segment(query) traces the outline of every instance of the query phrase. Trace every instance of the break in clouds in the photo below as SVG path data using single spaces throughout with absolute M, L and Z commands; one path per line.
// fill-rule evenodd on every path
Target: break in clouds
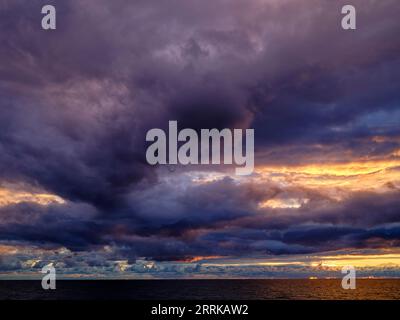
M 24 270 L 24 261 L 57 259 L 45 252 L 61 252 L 63 266 L 78 273 L 87 268 L 110 270 L 110 263 L 123 260 L 189 261 L 198 257 L 223 257 L 238 258 L 320 253 L 341 250 L 390 250 L 398 247 L 400 238 L 400 107 L 400 52 L 399 23 L 400 7 L 397 0 L 369 1 L 353 0 L 352 4 L 357 8 L 357 30 L 341 29 L 341 11 L 344 1 L 301 0 L 171 1 L 35 1 L 2 0 L 0 8 L 0 270 Z M 252 176 L 238 177 L 232 167 L 223 165 L 153 166 L 146 162 L 146 133 L 154 127 L 168 131 L 168 121 L 177 121 L 180 129 L 255 129 L 255 167 Z M 41 7 L 50 3 L 57 8 L 57 30 L 41 29 Z

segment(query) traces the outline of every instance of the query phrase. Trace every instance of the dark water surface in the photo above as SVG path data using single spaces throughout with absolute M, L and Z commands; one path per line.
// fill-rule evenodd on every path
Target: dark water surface
M 344 290 L 341 286 L 341 280 L 253 280 L 117 280 L 108 280 L 102 281 L 92 280 L 82 281 L 78 280 L 58 281 L 56 290 L 42 290 L 40 281 L 0 281 L 0 299 L 21 299 L 25 300 L 40 299 L 84 300 L 91 299 L 104 299 L 108 300 L 121 299 L 145 300 L 149 299 L 166 300 L 242 300 L 309 299 L 337 300 L 360 299 L 400 299 L 400 279 L 363 279 L 357 280 L 357 288 L 353 290 Z

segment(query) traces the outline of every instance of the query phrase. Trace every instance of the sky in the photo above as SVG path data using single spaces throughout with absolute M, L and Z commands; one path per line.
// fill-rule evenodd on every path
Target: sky
M 7 278 L 38 275 L 45 264 L 52 263 L 59 274 L 69 277 L 120 277 L 124 278 L 337 277 L 343 265 L 354 265 L 364 277 L 399 277 L 400 273 L 400 7 L 398 0 L 351 0 L 357 11 L 357 30 L 343 30 L 341 8 L 350 1 L 306 0 L 215 0 L 211 1 L 177 0 L 164 1 L 128 0 L 40 1 L 0 0 L 0 277 Z M 253 175 L 238 177 L 232 167 L 223 165 L 171 166 L 151 166 L 146 161 L 146 132 L 153 128 L 167 128 L 171 120 L 177 121 L 180 129 L 255 129 L 255 166 Z M 46 4 L 55 5 L 57 12 L 57 30 L 41 29 L 41 7 Z

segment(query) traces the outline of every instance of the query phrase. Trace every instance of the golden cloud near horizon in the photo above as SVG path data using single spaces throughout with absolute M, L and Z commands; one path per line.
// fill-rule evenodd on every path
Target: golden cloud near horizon
M 383 160 L 359 161 L 344 163 L 327 163 L 304 165 L 282 166 L 262 166 L 255 169 L 258 176 L 255 180 L 261 184 L 267 181 L 275 183 L 283 189 L 296 188 L 316 190 L 337 201 L 341 201 L 349 197 L 352 192 L 373 192 L 382 193 L 395 190 L 400 189 L 400 159 L 393 159 L 389 160 Z M 298 208 L 307 203 L 309 199 L 296 197 L 283 199 L 279 198 L 269 199 L 259 204 L 261 208 L 267 207 L 274 208 Z
M 19 190 L 15 190 L 15 188 L 9 189 L 4 187 L 0 187 L 0 207 L 2 207 L 20 203 L 25 202 L 31 202 L 41 205 L 58 204 L 62 204 L 66 202 L 60 197 L 56 195 L 47 193 L 36 193 L 27 191 Z
M 284 257 L 265 259 L 260 258 L 256 259 L 227 259 L 220 261 L 206 261 L 203 265 L 216 266 L 234 266 L 238 267 L 243 266 L 263 266 L 268 267 L 290 266 L 290 265 L 310 267 L 318 269 L 338 269 L 347 266 L 352 266 L 356 268 L 368 268 L 388 266 L 398 268 L 400 268 L 400 253 L 394 252 L 390 253 L 372 254 L 339 254 L 335 255 L 333 251 L 328 255 L 324 255 L 306 256 L 308 255 Z

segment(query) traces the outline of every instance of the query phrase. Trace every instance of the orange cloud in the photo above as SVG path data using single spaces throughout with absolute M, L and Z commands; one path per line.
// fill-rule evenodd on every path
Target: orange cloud
M 57 203 L 61 204 L 66 202 L 63 199 L 55 195 L 46 193 L 35 193 L 27 191 L 19 190 L 4 188 L 0 188 L 0 207 L 9 205 L 16 204 L 23 202 L 32 202 L 36 203 L 40 205 L 48 205 L 53 203 Z
M 267 182 L 273 182 L 283 187 L 298 187 L 311 189 L 315 189 L 328 195 L 337 200 L 342 200 L 351 192 L 365 191 L 384 192 L 395 189 L 400 188 L 400 159 L 394 159 L 390 160 L 381 160 L 359 161 L 344 163 L 327 163 L 293 166 L 265 166 L 257 168 L 258 178 L 256 178 L 260 183 Z M 268 202 L 262 205 L 274 207 L 274 203 Z M 298 199 L 296 203 L 300 204 L 305 200 Z

